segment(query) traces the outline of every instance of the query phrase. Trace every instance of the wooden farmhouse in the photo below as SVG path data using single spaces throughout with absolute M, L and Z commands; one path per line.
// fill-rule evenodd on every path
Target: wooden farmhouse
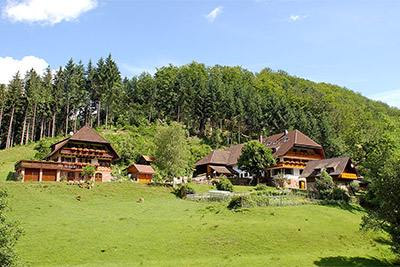
M 135 179 L 137 182 L 142 183 L 148 183 L 152 182 L 153 174 L 155 174 L 155 172 L 153 168 L 149 165 L 138 164 L 134 164 L 125 169 L 125 171 L 126 169 L 130 175 L 131 173 L 131 178 Z
M 356 180 L 362 178 L 356 169 L 354 165 L 349 157 L 341 157 L 337 158 L 333 158 L 321 160 L 313 161 L 308 163 L 301 176 L 306 179 L 309 186 L 315 182 L 315 178 L 319 178 L 323 169 L 332 177 L 334 182 L 338 185 L 348 185 L 351 181 Z
M 15 164 L 16 175 L 23 177 L 23 181 L 60 181 L 62 176 L 69 180 L 80 180 L 83 166 L 92 165 L 96 166 L 95 181 L 99 182 L 110 181 L 111 177 L 112 161 L 120 157 L 109 142 L 88 126 L 84 126 L 73 135 L 51 146 L 51 152 L 44 157 L 42 161 L 28 160 L 21 160 Z
M 211 152 L 203 158 L 194 164 L 196 168 L 194 176 L 205 176 L 209 178 L 214 178 L 222 174 L 228 177 L 238 176 L 239 177 L 251 177 L 249 174 L 238 169 L 237 162 L 244 144 L 240 144 L 238 145 L 232 146 L 223 151 L 219 150 L 215 150 Z
M 267 148 L 272 149 L 272 155 L 277 157 L 277 164 L 266 169 L 265 182 L 270 185 L 272 185 L 274 180 L 282 174 L 287 180 L 285 187 L 294 188 L 300 188 L 305 189 L 307 186 L 307 182 L 305 178 L 301 176 L 308 163 L 317 160 L 325 159 L 325 154 L 323 149 L 320 145 L 304 134 L 297 130 L 292 131 L 285 131 L 282 133 L 276 134 L 266 138 L 263 142 Z
M 301 175 L 309 162 L 325 159 L 324 150 L 320 145 L 304 134 L 297 130 L 292 131 L 288 131 L 270 136 L 260 141 L 268 148 L 272 149 L 272 155 L 277 158 L 277 164 L 266 169 L 263 178 L 261 182 L 273 185 L 275 179 L 282 175 L 286 178 L 287 181 L 284 186 L 292 188 L 301 188 L 305 189 L 307 186 L 307 180 Z M 244 143 L 227 148 L 225 151 L 215 150 L 194 164 L 196 168 L 194 175 L 196 182 L 196 177 L 215 177 L 222 174 L 230 178 L 233 183 L 248 184 L 252 182 L 252 174 L 240 170 L 237 165 L 237 161 L 240 156 Z

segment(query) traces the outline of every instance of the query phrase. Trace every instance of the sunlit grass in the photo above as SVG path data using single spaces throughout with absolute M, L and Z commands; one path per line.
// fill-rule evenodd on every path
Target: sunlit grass
M 94 189 L 89 190 L 59 182 L 37 183 L 39 182 L 25 183 L 8 182 L 0 185 L 6 187 L 11 195 L 10 202 L 13 209 L 12 215 L 18 218 L 25 230 L 25 236 L 19 241 L 17 248 L 23 265 L 42 266 L 132 266 L 140 265 L 165 266 L 177 265 L 190 266 L 285 266 L 336 265 L 345 262 L 367 265 L 387 264 L 392 258 L 386 236 L 380 233 L 360 232 L 359 227 L 362 209 L 346 209 L 316 205 L 282 207 L 252 208 L 244 212 L 235 212 L 227 209 L 225 204 L 189 201 L 176 198 L 169 188 L 154 187 L 133 183 L 96 183 Z M 145 198 L 143 203 L 138 202 L 138 198 Z M 81 202 L 76 199 L 77 195 L 81 195 Z M 194 186 L 200 190 L 203 186 Z

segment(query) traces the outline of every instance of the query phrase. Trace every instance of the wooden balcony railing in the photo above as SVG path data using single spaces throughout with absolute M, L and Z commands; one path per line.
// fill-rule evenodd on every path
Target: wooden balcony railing
M 301 168 L 305 168 L 307 164 L 308 163 L 302 162 L 290 161 L 287 161 L 283 162 L 279 162 L 274 166 L 270 166 L 273 167 L 286 167 Z
M 113 157 L 113 155 L 109 152 L 102 150 L 87 149 L 75 148 L 62 148 L 60 152 L 61 155 L 72 156 L 87 158 L 97 158 L 112 159 Z
M 96 169 L 100 169 L 99 164 L 80 163 L 64 162 L 56 162 L 25 160 L 21 160 L 23 161 L 19 161 L 15 166 L 15 169 L 23 168 L 44 169 L 49 169 L 70 170 L 80 170 L 85 166 L 89 165 L 93 165 L 96 166 Z
M 287 152 L 285 156 L 288 157 L 293 157 L 306 158 L 319 159 L 323 159 L 323 156 L 318 154 L 305 153 L 299 152 L 293 152 L 289 151 L 291 152 Z
M 339 178 L 350 179 L 357 179 L 357 175 L 353 173 L 342 173 L 339 177 Z

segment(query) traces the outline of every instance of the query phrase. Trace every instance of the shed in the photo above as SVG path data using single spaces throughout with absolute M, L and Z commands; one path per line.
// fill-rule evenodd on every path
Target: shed
M 150 165 L 134 164 L 125 169 L 126 170 L 131 174 L 132 178 L 134 178 L 138 181 L 136 182 L 145 183 L 149 183 L 152 181 L 152 177 L 155 172 L 153 168 Z

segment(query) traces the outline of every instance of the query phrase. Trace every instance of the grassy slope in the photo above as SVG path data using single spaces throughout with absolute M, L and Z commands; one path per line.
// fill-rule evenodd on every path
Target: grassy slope
M 68 186 L 62 183 L 20 183 L 8 182 L 0 185 L 7 187 L 11 195 L 10 202 L 13 209 L 13 215 L 18 218 L 25 229 L 26 234 L 16 246 L 24 265 L 43 266 L 69 266 L 73 265 L 90 266 L 175 265 L 191 266 L 196 265 L 204 266 L 275 265 L 305 266 L 316 265 L 384 265 L 392 256 L 383 234 L 365 233 L 358 230 L 362 211 L 320 206 L 305 206 L 266 208 L 256 208 L 246 213 L 236 213 L 219 204 L 187 201 L 175 198 L 167 188 L 152 188 L 142 184 L 126 183 L 97 183 L 93 190 L 82 189 L 76 186 Z M 145 198 L 145 203 L 136 203 L 139 197 Z M 75 199 L 77 194 L 82 195 L 82 202 Z
M 36 152 L 34 149 L 36 143 L 31 143 L 31 144 L 24 146 L 19 146 L 6 150 L 0 150 L 0 182 L 2 182 L 6 180 L 7 176 L 10 171 L 14 171 L 14 164 L 18 161 L 24 159 L 30 159 L 34 156 Z

